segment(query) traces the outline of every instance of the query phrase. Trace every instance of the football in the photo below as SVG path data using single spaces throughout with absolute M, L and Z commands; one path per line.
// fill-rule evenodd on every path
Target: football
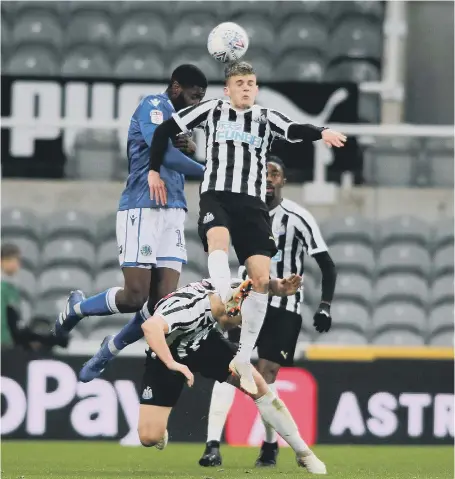
M 226 22 L 220 24 L 213 29 L 209 35 L 207 45 L 210 55 L 216 60 L 223 63 L 239 60 L 246 52 L 248 48 L 249 40 L 246 32 L 240 25 L 230 22 Z

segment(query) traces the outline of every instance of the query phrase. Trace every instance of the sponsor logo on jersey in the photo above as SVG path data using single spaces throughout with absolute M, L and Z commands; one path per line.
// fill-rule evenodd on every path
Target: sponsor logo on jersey
M 261 148 L 263 140 L 259 137 L 252 134 L 244 131 L 244 123 L 239 122 L 223 121 L 219 121 L 217 126 L 216 141 L 219 142 L 231 140 L 237 142 L 246 143 L 256 148 Z
M 155 107 L 157 107 L 159 105 L 160 101 L 159 99 L 151 99 L 153 100 L 149 100 L 149 103 Z
M 146 256 L 150 256 L 152 253 L 152 249 L 150 245 L 143 245 L 140 250 L 141 254 L 141 255 Z

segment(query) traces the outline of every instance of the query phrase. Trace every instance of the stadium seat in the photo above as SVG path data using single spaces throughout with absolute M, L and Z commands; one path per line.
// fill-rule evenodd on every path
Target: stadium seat
M 112 180 L 116 178 L 120 161 L 120 147 L 116 130 L 97 130 L 91 129 L 81 131 L 77 134 L 74 145 L 74 151 L 73 156 L 69 159 L 66 174 L 67 177 L 73 177 L 78 179 L 93 180 Z
M 276 49 L 276 40 L 275 33 L 276 29 L 274 28 L 272 23 L 262 18 L 256 14 L 247 14 L 239 17 L 236 22 L 244 28 L 248 35 L 249 39 L 249 45 L 257 51 L 262 49 L 263 55 L 270 57 Z M 264 1 L 263 3 L 260 5 L 264 5 Z
M 386 331 L 374 337 L 372 341 L 372 345 L 383 346 L 424 346 L 424 341 L 423 336 L 408 330 L 398 330 Z
M 121 26 L 117 35 L 118 46 L 123 50 L 128 49 L 145 48 L 149 48 L 151 53 L 158 48 L 165 51 L 169 43 L 169 36 L 165 24 L 158 18 L 152 17 L 149 15 L 136 14 L 128 17 L 125 23 Z M 156 2 L 139 2 L 144 4 L 149 3 L 158 3 Z
M 453 348 L 454 346 L 454 335 L 453 330 L 451 331 L 447 331 L 435 334 L 436 335 L 431 336 L 429 340 L 429 344 L 430 346 L 441 347 L 449 347 Z
M 1 221 L 2 237 L 2 241 L 3 241 L 12 236 L 16 237 L 20 236 L 27 237 L 38 241 L 40 240 L 42 228 L 40 219 L 30 211 L 18 208 L 13 208 L 9 209 L 2 209 Z
M 454 270 L 454 245 L 449 245 L 436 251 L 433 262 L 433 277 L 436 278 L 443 275 L 448 274 L 453 274 Z
M 2 53 L 2 57 L 8 54 L 11 46 L 11 35 L 10 28 L 8 24 L 2 15 L 1 20 L 1 35 Z
M 229 21 L 233 21 L 243 26 L 239 19 L 240 16 L 247 14 L 258 17 L 273 18 L 279 8 L 276 8 L 276 2 L 263 2 L 256 0 L 247 0 L 240 2 L 235 1 L 229 2 L 225 2 L 220 12 L 217 1 L 215 4 L 215 10 L 222 14 L 221 21 L 225 21 L 225 14 L 230 17 Z
M 375 144 L 366 150 L 364 157 L 364 177 L 367 182 L 372 185 L 395 186 L 410 186 L 414 184 L 416 179 L 417 160 L 417 156 L 420 146 L 418 140 L 398 137 L 394 138 L 385 138 L 375 138 Z
M 411 244 L 407 245 L 394 245 L 388 246 L 381 250 L 378 259 L 378 272 L 380 276 L 393 273 L 408 273 L 420 275 L 424 277 L 428 277 L 431 266 L 430 256 L 427 250 L 421 247 Z
M 390 302 L 405 301 L 412 303 L 420 307 L 426 307 L 429 299 L 429 292 L 426 280 L 419 276 L 396 273 L 379 278 L 374 288 L 375 292 L 375 301 L 377 305 L 382 305 Z
M 355 215 L 351 215 L 340 218 L 332 218 L 321 225 L 321 230 L 326 243 L 332 247 L 333 246 L 339 243 L 362 243 L 368 246 L 372 246 L 374 244 L 376 235 L 375 226 L 371 221 L 362 216 Z
M 76 46 L 88 44 L 108 50 L 114 45 L 114 33 L 108 15 L 104 13 L 95 11 L 82 11 L 71 16 L 71 20 L 68 26 L 65 37 L 67 46 Z
M 307 1 L 305 0 L 297 0 L 299 1 L 280 2 L 277 4 L 277 8 L 274 14 L 275 17 L 285 21 L 293 18 L 297 16 L 302 16 L 314 18 L 320 21 L 328 22 L 331 9 L 332 9 L 332 5 L 330 1 L 322 0 Z M 236 1 L 231 3 L 237 3 Z
M 282 27 L 278 39 L 278 43 L 281 54 L 290 52 L 294 50 L 308 51 L 323 56 L 325 55 L 325 50 L 328 44 L 328 33 L 324 25 L 313 18 L 303 17 L 298 17 L 293 19 Z
M 183 266 L 179 281 L 178 286 L 181 287 L 188 285 L 189 283 L 196 282 L 200 281 L 202 278 L 200 274 L 196 271 L 190 268 L 191 267 L 187 267 Z
M 54 15 L 49 14 L 45 11 L 32 11 L 21 16 L 15 23 L 12 32 L 12 42 L 17 46 L 26 44 L 31 45 L 45 45 L 50 46 L 58 50 L 61 46 L 63 42 L 63 35 L 61 27 Z
M 94 292 L 101 292 L 113 287 L 117 286 L 121 287 L 124 283 L 124 277 L 122 271 L 119 267 L 117 262 L 116 267 L 112 267 L 108 269 L 104 269 L 99 271 L 95 279 L 94 284 Z
M 454 142 L 453 138 L 433 138 L 427 140 L 425 144 L 425 152 L 430 162 L 431 180 L 431 185 L 438 187 L 453 188 L 454 184 Z
M 331 308 L 331 313 L 337 326 L 353 330 L 361 334 L 366 334 L 369 328 L 370 320 L 370 315 L 367 308 L 354 301 L 339 300 L 337 299 L 333 304 Z
M 103 50 L 95 47 L 86 45 L 86 46 L 77 48 L 68 52 L 65 56 L 64 62 L 62 66 L 62 74 L 65 75 L 77 77 L 102 77 L 107 78 L 111 76 L 112 68 Z
M 303 282 L 304 286 L 304 300 L 307 304 L 314 305 L 319 303 L 321 296 L 321 290 L 320 285 L 316 283 L 316 281 L 313 277 L 309 275 L 305 275 Z
M 167 75 L 170 76 L 176 67 L 182 64 L 190 63 L 200 68 L 204 73 L 209 81 L 221 81 L 224 77 L 223 66 L 210 58 L 210 56 L 200 49 L 191 48 L 189 49 L 181 49 L 172 60 L 169 66 Z
M 267 81 L 273 81 L 276 73 L 274 66 L 271 60 L 265 56 L 261 56 L 259 52 L 259 56 L 252 56 L 247 53 L 244 60 L 253 64 L 256 75 L 260 83 Z
M 352 82 L 356 83 L 369 82 L 376 82 L 381 80 L 378 67 L 371 63 L 365 60 L 347 59 L 328 66 L 325 79 L 326 81 L 335 82 Z
M 376 93 L 365 92 L 359 91 L 359 100 L 358 111 L 360 122 L 371 123 L 377 124 L 380 123 L 381 115 L 381 100 L 380 95 Z
M 200 276 L 199 279 L 206 274 L 207 266 L 207 255 L 204 251 L 202 244 L 200 240 L 198 241 L 191 238 L 187 238 L 186 243 L 188 263 L 188 267 L 198 272 Z
M 80 289 L 88 295 L 92 292 L 92 280 L 90 275 L 82 269 L 74 267 L 59 267 L 45 270 L 38 279 L 38 292 L 43 299 L 47 299 L 61 295 L 68 295 L 73 289 Z
M 112 16 L 114 16 L 118 14 L 120 8 L 126 3 L 143 3 L 141 2 L 130 2 L 126 1 L 118 2 L 112 2 L 98 1 L 90 0 L 89 2 L 79 1 L 69 1 L 63 2 L 68 4 L 68 12 L 71 18 L 80 14 L 90 15 L 91 14 L 96 15 L 102 13 Z
M 18 2 L 2 2 L 2 11 L 5 4 L 13 4 L 7 8 L 11 11 L 12 18 L 18 19 L 23 15 L 27 15 L 31 13 L 36 14 L 47 13 L 45 14 L 53 15 L 58 18 L 63 18 L 67 11 L 68 4 L 73 3 L 82 3 L 80 2 L 73 2 L 37 1 L 22 1 Z
M 376 335 L 387 330 L 406 329 L 421 334 L 426 333 L 427 323 L 425 313 L 421 307 L 405 302 L 397 302 L 391 303 L 377 307 L 374 312 L 372 320 L 372 325 Z
M 39 299 L 35 305 L 33 313 L 34 317 L 47 318 L 51 322 L 55 322 L 60 312 L 65 308 L 66 304 L 66 296 L 62 296 L 58 298 L 43 299 L 45 300 Z M 68 297 L 69 291 L 67 295 Z
M 365 275 L 371 277 L 375 270 L 375 260 L 373 250 L 367 246 L 362 244 L 338 244 L 330 248 L 330 252 L 335 264 L 340 272 L 357 272 Z
M 314 333 L 313 318 L 314 314 L 316 311 L 309 305 L 307 301 L 305 301 L 301 306 L 302 325 L 302 329 L 308 333 L 308 334 L 312 334 Z
M 42 256 L 42 267 L 46 269 L 57 266 L 79 266 L 89 271 L 91 271 L 95 262 L 95 250 L 92 244 L 84 239 L 58 239 L 47 241 L 44 245 Z
M 52 51 L 46 47 L 38 46 L 28 46 L 19 47 L 11 56 L 6 65 L 6 72 L 12 75 L 35 76 L 55 76 L 60 74 L 60 69 L 59 60 Z
M 16 245 L 20 249 L 21 261 L 22 265 L 31 271 L 36 271 L 39 265 L 40 261 L 40 254 L 39 243 L 33 238 L 26 236 L 9 236 L 6 238 L 2 238 L 2 243 L 10 243 Z
M 25 268 L 21 268 L 15 277 L 13 282 L 18 289 L 21 296 L 25 298 L 29 301 L 33 301 L 33 300 L 37 294 L 36 283 L 36 279 L 33 273 Z
M 152 53 L 143 53 L 132 51 L 121 56 L 117 61 L 114 67 L 115 75 L 120 78 L 163 79 L 166 77 L 165 66 L 162 60 L 156 55 Z
M 436 278 L 432 286 L 431 293 L 431 301 L 432 307 L 445 303 L 454 304 L 454 277 L 452 273 L 448 275 L 440 276 Z
M 275 72 L 277 81 L 322 81 L 325 73 L 325 63 L 322 57 L 306 52 L 292 54 L 284 56 L 283 60 L 278 65 Z
M 453 332 L 454 328 L 454 306 L 452 301 L 452 304 L 443 304 L 432 309 L 429 318 L 429 330 L 432 336 L 443 332 Z
M 380 62 L 382 55 L 382 43 L 381 26 L 368 21 L 356 18 L 357 19 L 349 19 L 345 20 L 338 25 L 333 32 L 330 39 L 327 51 L 332 59 L 341 58 L 347 58 L 368 59 Z
M 65 210 L 63 211 L 57 211 L 48 216 L 45 229 L 45 235 L 48 240 L 53 240 L 57 238 L 69 238 L 73 239 L 78 238 L 83 238 L 89 241 L 93 241 L 96 237 L 96 223 L 93 217 L 86 212 L 74 210 Z
M 362 345 L 366 345 L 367 341 L 366 337 L 362 334 L 354 332 L 349 328 L 342 328 L 334 327 L 327 333 L 325 333 L 315 336 L 314 344 L 341 345 L 339 346 Z
M 166 24 L 166 18 L 168 15 L 175 16 L 177 2 L 153 1 L 122 1 L 113 3 L 120 18 L 135 18 L 139 17 L 151 19 L 159 19 L 162 24 Z
M 331 12 L 331 18 L 334 23 L 338 23 L 346 19 L 351 19 L 357 17 L 361 19 L 368 19 L 368 20 L 379 24 L 382 22 L 384 15 L 384 9 L 381 1 L 373 0 L 366 1 L 358 1 L 338 2 L 334 2 Z
M 31 315 L 36 316 L 35 309 L 35 307 L 32 308 L 31 302 L 26 299 L 22 296 L 20 303 L 20 315 L 21 325 L 29 325 L 33 316 Z
M 430 240 L 431 230 L 429 224 L 419 219 L 409 215 L 403 215 L 394 217 L 381 221 L 378 225 L 379 238 L 382 246 L 387 246 L 393 244 L 402 243 L 419 245 L 426 248 Z
M 454 244 L 454 217 L 450 217 L 440 220 L 434 224 L 432 239 L 432 245 L 435 252 L 445 246 Z
M 97 242 L 101 244 L 103 241 L 110 240 L 116 240 L 116 222 L 117 214 L 118 213 L 114 212 L 102 217 L 98 221 L 98 225 Z
M 344 273 L 338 277 L 335 292 L 335 301 L 352 301 L 361 304 L 367 308 L 370 306 L 373 296 L 373 291 L 370 280 L 361 274 L 349 273 L 350 274 Z
M 103 242 L 100 246 L 97 253 L 97 261 L 98 269 L 101 270 L 103 269 L 119 267 L 118 247 L 116 239 L 114 239 Z
M 220 6 L 218 2 L 210 0 L 192 0 L 191 2 L 185 1 L 178 1 L 172 2 L 173 6 L 173 12 L 177 19 L 184 18 L 188 16 L 197 15 L 205 15 L 209 14 L 214 15 L 218 14 L 218 11 Z M 223 14 L 225 14 L 227 8 L 229 12 L 229 5 L 224 3 L 222 10 Z M 243 4 L 247 4 L 249 2 L 243 2 Z
M 186 17 L 177 25 L 172 34 L 170 40 L 170 46 L 176 51 L 180 48 L 187 47 L 195 47 L 206 48 L 207 40 L 209 33 L 217 24 L 216 20 L 211 15 L 193 15 Z

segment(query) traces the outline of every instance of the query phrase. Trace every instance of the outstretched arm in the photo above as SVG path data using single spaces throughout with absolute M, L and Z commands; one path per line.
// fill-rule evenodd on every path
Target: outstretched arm
M 151 349 L 166 366 L 168 369 L 182 373 L 186 377 L 188 386 L 191 387 L 194 382 L 194 377 L 188 367 L 175 361 L 169 348 L 166 342 L 165 335 L 169 330 L 168 324 L 163 320 L 161 316 L 154 316 L 146 320 L 142 325 L 142 329 L 147 343 Z
M 269 296 L 291 296 L 295 294 L 301 286 L 302 282 L 302 279 L 299 275 L 292 274 L 286 278 L 274 278 L 270 279 L 269 286 Z

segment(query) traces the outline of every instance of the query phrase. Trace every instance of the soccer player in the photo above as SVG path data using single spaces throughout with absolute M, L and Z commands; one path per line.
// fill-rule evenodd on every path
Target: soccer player
M 253 67 L 246 62 L 232 63 L 226 69 L 224 91 L 231 101 L 219 99 L 206 101 L 177 113 L 157 128 L 152 144 L 149 180 L 151 195 L 164 205 L 167 201 L 165 183 L 160 177 L 160 170 L 169 139 L 181 131 L 185 132 L 196 127 L 203 127 L 206 135 L 206 168 L 200 191 L 199 235 L 208 254 L 208 272 L 222 301 L 229 311 L 241 309 L 243 320 L 238 352 L 231 365 L 231 370 L 239 375 L 242 388 L 253 395 L 257 393 L 251 362 L 251 354 L 263 323 L 267 307 L 270 260 L 277 252 L 265 199 L 266 188 L 265 157 L 275 136 L 291 142 L 323 140 L 329 146 L 342 147 L 347 138 L 342 134 L 325 128 L 295 123 L 280 112 L 255 105 L 258 88 Z M 244 301 L 232 296 L 228 258 L 228 248 L 231 240 L 240 264 L 245 266 L 252 281 L 253 291 Z
M 222 382 L 226 381 L 239 388 L 239 379 L 230 372 L 229 366 L 235 355 L 236 347 L 224 337 L 217 327 L 218 323 L 222 328 L 234 327 L 241 322 L 241 314 L 234 317 L 228 316 L 211 280 L 201 280 L 178 290 L 159 302 L 153 316 L 145 321 L 142 326 L 149 348 L 143 378 L 138 430 L 140 440 L 143 445 L 149 447 L 154 446 L 161 450 L 166 446 L 168 437 L 167 428 L 168 418 L 180 395 L 185 383 L 191 387 L 194 380 L 193 373 L 198 372 L 204 376 Z M 298 465 L 304 467 L 310 472 L 318 474 L 326 474 L 326 467 L 315 455 L 301 437 L 295 422 L 284 404 L 270 389 L 260 374 L 253 367 L 253 375 L 258 391 L 250 395 L 255 402 L 264 420 L 286 440 L 295 452 Z M 297 274 L 284 279 L 272 279 L 268 285 L 270 294 L 282 296 L 295 294 L 302 280 Z M 243 297 L 248 295 L 239 279 L 233 286 L 237 295 Z
M 336 270 L 320 231 L 319 227 L 311 213 L 294 202 L 282 197 L 282 190 L 286 182 L 285 167 L 281 159 L 275 156 L 269 156 L 267 160 L 267 186 L 266 201 L 272 223 L 272 229 L 279 252 L 272 259 L 270 277 L 285 277 L 294 273 L 304 277 L 304 253 L 316 259 L 322 274 L 322 291 L 320 305 L 314 316 L 314 326 L 318 332 L 328 332 L 331 326 L 330 306 L 333 298 L 336 280 Z M 292 366 L 297 342 L 302 322 L 300 311 L 303 291 L 299 290 L 292 297 L 270 297 L 265 320 L 257 341 L 257 347 L 259 359 L 257 369 L 273 392 L 277 394 L 275 383 L 280 366 Z M 201 466 L 219 466 L 222 462 L 219 448 L 223 428 L 230 408 L 234 399 L 235 389 L 227 383 L 214 382 L 208 422 L 208 434 L 206 448 L 199 462 Z M 277 432 L 265 422 L 266 436 L 256 466 L 275 466 L 278 452 Z M 238 342 L 238 328 L 229 331 L 228 336 L 233 343 Z M 247 271 L 241 271 L 241 277 Z
M 165 208 L 151 198 L 147 179 L 151 151 L 150 147 L 156 128 L 175 112 L 190 105 L 197 105 L 203 99 L 207 86 L 207 81 L 203 72 L 193 65 L 180 65 L 172 74 L 166 93 L 144 97 L 133 115 L 129 127 L 127 152 L 128 150 L 129 174 L 119 205 L 116 230 L 120 265 L 123 271 L 125 283 L 123 287 L 114 287 L 87 299 L 82 291 L 73 291 L 70 295 L 65 309 L 59 316 L 55 324 L 55 335 L 63 335 L 71 331 L 82 318 L 88 316 L 107 316 L 117 313 L 137 312 L 127 325 L 115 336 L 107 336 L 95 356 L 84 365 L 79 375 L 82 381 L 89 381 L 101 374 L 107 363 L 125 347 L 143 337 L 141 326 L 143 320 L 140 310 L 149 297 L 149 310 L 153 311 L 156 300 L 177 289 L 182 263 L 186 263 L 186 250 L 184 238 L 184 224 L 187 206 L 184 190 L 184 175 L 203 176 L 203 167 L 180 151 L 191 153 L 195 151 L 195 145 L 188 136 L 172 137 L 178 149 L 170 143 L 166 143 L 160 174 L 167 187 L 168 202 Z

